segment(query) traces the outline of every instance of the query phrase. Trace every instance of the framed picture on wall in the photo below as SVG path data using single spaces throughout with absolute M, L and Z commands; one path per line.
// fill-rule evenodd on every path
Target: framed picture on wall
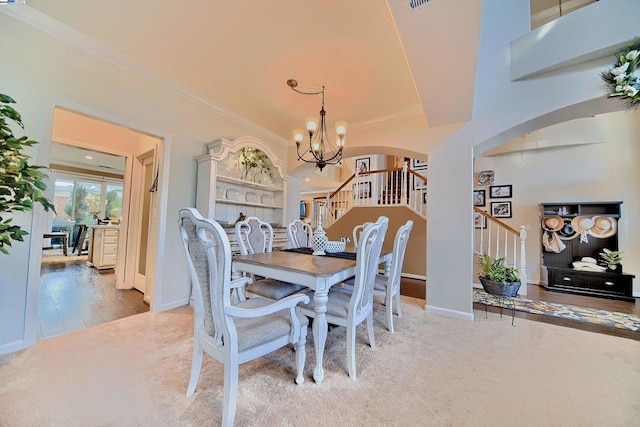
M 370 158 L 359 158 L 361 159 L 356 159 L 355 168 L 356 172 L 360 175 L 366 175 L 370 170 Z
M 473 192 L 473 205 L 477 207 L 482 207 L 486 206 L 485 190 L 476 190 L 474 191 Z
M 474 228 L 479 229 L 486 229 L 487 227 L 487 222 L 486 217 L 478 212 L 474 212 Z
M 491 215 L 496 218 L 512 218 L 512 205 L 510 201 L 508 202 L 491 202 Z
M 420 160 L 416 159 L 412 159 L 411 165 L 412 169 L 425 168 L 427 167 L 427 162 L 425 161 Z
M 423 190 L 427 188 L 427 184 L 426 180 L 427 176 L 427 170 L 426 166 L 419 169 L 414 170 L 418 175 L 422 176 L 426 179 L 424 180 L 412 175 L 413 185 L 413 189 L 416 190 Z
M 490 186 L 490 197 L 493 198 L 511 198 L 512 196 L 512 185 L 500 185 L 498 186 Z

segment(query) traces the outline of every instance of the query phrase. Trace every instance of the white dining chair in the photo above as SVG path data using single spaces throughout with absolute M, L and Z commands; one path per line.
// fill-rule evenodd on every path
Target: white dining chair
M 364 223 L 356 225 L 353 229 L 353 239 L 354 247 L 357 248 L 360 235 L 366 226 L 372 224 L 372 222 L 364 222 Z
M 384 303 L 386 311 L 387 325 L 389 331 L 394 334 L 393 317 L 393 303 L 395 298 L 396 313 L 398 317 L 402 317 L 400 299 L 400 286 L 401 276 L 405 254 L 409 238 L 413 225 L 413 220 L 408 220 L 405 224 L 400 227 L 396 233 L 392 253 L 392 257 L 389 275 L 377 274 L 374 283 L 374 296 L 378 296 L 384 298 Z M 348 291 L 352 291 L 354 284 L 354 279 L 349 279 L 344 282 L 342 289 Z
M 272 227 L 269 223 L 265 222 L 254 216 L 250 216 L 236 223 L 235 228 L 235 233 L 240 249 L 242 255 L 271 252 L 273 247 L 274 232 Z M 305 290 L 307 287 L 297 284 L 281 281 L 274 278 L 259 278 L 262 280 L 256 280 L 245 288 L 246 297 L 259 296 L 273 300 L 279 300 L 288 296 Z
M 289 241 L 289 248 L 295 248 L 312 247 L 312 239 L 313 231 L 310 224 L 304 222 L 298 219 L 296 219 L 288 225 L 287 229 L 288 233 Z
M 233 426 L 237 400 L 239 365 L 263 356 L 285 346 L 293 345 L 295 349 L 296 383 L 302 384 L 305 359 L 305 349 L 308 321 L 306 317 L 296 312 L 296 304 L 310 301 L 307 295 L 291 296 L 276 302 L 258 297 L 248 299 L 235 305 L 230 304 L 233 286 L 242 286 L 252 279 L 246 278 L 231 282 L 231 247 L 225 231 L 217 222 L 203 218 L 195 208 L 184 208 L 179 211 L 179 228 L 188 262 L 191 277 L 194 312 L 194 335 L 192 364 L 186 396 L 194 394 L 200 374 L 204 352 L 224 365 L 224 399 L 222 419 L 222 426 Z
M 384 239 L 388 225 L 388 218 L 382 216 L 375 222 L 366 227 L 360 235 L 361 239 L 356 251 L 356 263 L 354 285 L 353 291 L 349 293 L 334 289 L 330 289 L 325 316 L 328 323 L 346 327 L 347 333 L 347 367 L 350 378 L 356 380 L 355 346 L 356 336 L 356 327 L 366 320 L 370 346 L 375 348 L 375 342 L 373 326 L 373 287 L 378 267 L 378 260 L 380 256 Z M 311 318 L 316 318 L 313 302 L 300 304 L 299 309 L 301 313 Z M 312 291 L 306 295 L 313 296 Z

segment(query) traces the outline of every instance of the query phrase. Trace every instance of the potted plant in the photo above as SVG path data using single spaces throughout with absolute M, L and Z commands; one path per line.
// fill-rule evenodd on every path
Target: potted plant
M 485 291 L 490 294 L 501 296 L 514 297 L 516 296 L 521 284 L 517 270 L 513 267 L 506 266 L 506 258 L 494 258 L 487 254 L 478 254 L 478 261 L 482 269 L 482 273 L 479 277 L 481 283 Z
M 605 262 L 608 268 L 613 271 L 617 270 L 622 260 L 622 255 L 621 257 L 622 252 L 616 251 L 612 251 L 604 247 L 603 252 L 598 253 Z
M 41 170 L 43 166 L 30 165 L 28 162 L 30 158 L 23 150 L 37 143 L 25 136 L 15 137 L 9 123 L 12 122 L 24 129 L 21 116 L 10 104 L 16 103 L 12 98 L 0 93 L 0 214 L 32 210 L 35 203 L 40 203 L 46 211 L 53 210 L 55 206 L 43 195 L 46 188 L 45 180 L 46 176 Z M 11 241 L 23 241 L 23 237 L 28 233 L 19 226 L 11 224 L 12 218 L 0 217 L 0 253 L 9 254 L 8 249 L 11 245 Z

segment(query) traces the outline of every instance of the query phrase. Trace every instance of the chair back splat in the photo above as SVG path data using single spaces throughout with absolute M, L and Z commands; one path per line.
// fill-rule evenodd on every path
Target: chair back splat
M 240 247 L 241 254 L 244 255 L 271 252 L 273 247 L 274 233 L 271 225 L 254 216 L 250 216 L 243 220 L 236 223 L 235 228 L 236 238 Z M 290 295 L 306 290 L 306 286 L 286 282 L 273 278 L 252 277 L 255 281 L 247 286 L 245 292 L 248 297 L 254 296 L 258 296 L 274 300 L 279 300 Z
M 394 333 L 393 318 L 393 310 L 394 300 L 398 317 L 402 316 L 401 312 L 400 295 L 400 282 L 404 260 L 409 238 L 413 225 L 413 221 L 409 220 L 405 224 L 400 227 L 396 233 L 394 241 L 390 270 L 388 276 L 382 274 L 378 274 L 375 279 L 373 291 L 374 296 L 383 297 L 386 309 L 386 313 L 388 328 L 391 333 Z M 354 278 L 345 281 L 342 290 L 346 292 L 353 292 L 354 286 Z
M 357 248 L 361 233 L 362 233 L 366 226 L 367 226 L 373 223 L 371 222 L 364 222 L 366 223 L 356 225 L 353 230 L 353 239 L 354 247 Z
M 203 218 L 195 208 L 184 208 L 179 211 L 179 229 L 190 269 L 194 307 L 194 339 L 192 365 L 186 396 L 194 394 L 201 369 L 204 352 L 224 365 L 224 399 L 222 419 L 222 426 L 232 426 L 235 414 L 238 384 L 238 368 L 240 364 L 260 357 L 286 346 L 293 345 L 296 353 L 295 360 L 297 374 L 295 380 L 299 384 L 303 382 L 303 377 L 308 319 L 296 312 L 297 303 L 308 303 L 310 298 L 305 295 L 293 295 L 276 302 L 260 297 L 250 298 L 232 306 L 231 297 L 233 289 L 250 283 L 250 277 L 231 281 L 231 247 L 225 231 L 217 222 Z
M 312 247 L 312 238 L 313 230 L 309 224 L 297 219 L 288 225 L 289 248 Z
M 235 228 L 235 232 L 242 255 L 260 253 L 271 252 L 273 246 L 274 234 L 272 226 L 267 222 L 265 222 L 254 216 L 250 216 L 245 219 L 236 223 Z

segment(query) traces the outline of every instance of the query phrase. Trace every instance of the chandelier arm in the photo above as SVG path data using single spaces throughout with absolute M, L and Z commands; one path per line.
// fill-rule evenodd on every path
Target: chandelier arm
M 340 148 L 332 157 L 328 159 L 324 159 L 324 161 L 328 164 L 335 164 L 340 163 L 342 158 L 341 153 L 342 155 L 342 149 Z M 339 159 L 335 162 L 333 163 L 329 163 L 336 159 L 337 158 Z
M 324 94 L 324 86 L 320 91 L 314 92 L 307 92 L 299 90 L 293 87 L 291 87 L 292 90 L 300 94 L 307 95 L 313 95 Z

